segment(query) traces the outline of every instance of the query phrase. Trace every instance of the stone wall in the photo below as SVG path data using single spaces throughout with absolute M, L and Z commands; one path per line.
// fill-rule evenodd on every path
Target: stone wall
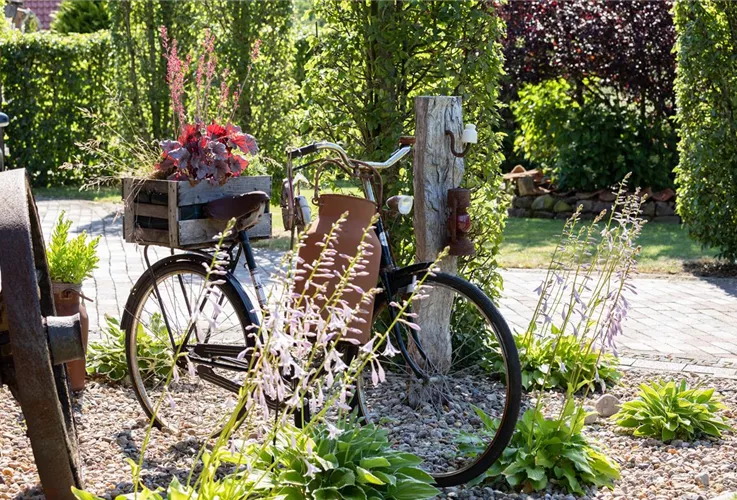
M 596 193 L 572 193 L 561 195 L 551 193 L 538 195 L 524 196 L 514 196 L 508 212 L 509 217 L 557 219 L 566 219 L 571 216 L 578 205 L 582 206 L 581 218 L 585 220 L 592 220 L 603 210 L 611 210 L 616 195 L 609 192 L 598 192 Z M 643 205 L 643 214 L 645 218 L 654 222 L 679 224 L 682 220 L 675 212 L 675 197 L 665 201 L 659 201 L 654 198 L 649 198 Z

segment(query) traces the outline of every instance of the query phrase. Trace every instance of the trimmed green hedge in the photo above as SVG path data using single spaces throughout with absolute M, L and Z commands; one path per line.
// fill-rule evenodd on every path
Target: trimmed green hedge
M 6 129 L 6 143 L 11 153 L 5 164 L 11 168 L 22 167 L 27 169 L 36 185 L 57 185 L 78 182 L 84 177 L 79 169 L 58 168 L 81 154 L 75 143 L 95 137 L 92 119 L 85 115 L 84 109 L 100 112 L 109 100 L 105 87 L 113 87 L 110 75 L 110 36 L 108 32 L 82 35 L 52 35 L 48 33 L 22 34 L 16 31 L 0 37 L 0 85 L 4 99 L 1 109 L 11 117 L 11 123 Z
M 681 140 L 679 145 L 680 162 L 676 170 L 676 180 L 679 192 L 678 211 L 693 237 L 704 244 L 719 248 L 722 256 L 731 260 L 737 260 L 737 100 L 737 30 L 737 2 L 704 0 L 699 2 L 679 1 L 674 6 L 675 23 L 678 34 L 676 94 Z

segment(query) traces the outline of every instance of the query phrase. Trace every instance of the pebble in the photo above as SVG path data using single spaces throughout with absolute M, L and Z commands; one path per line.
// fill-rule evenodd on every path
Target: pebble
M 620 407 L 620 403 L 618 399 L 614 396 L 610 394 L 604 394 L 597 400 L 595 404 L 595 408 L 598 414 L 602 417 L 607 418 L 615 414 L 619 411 Z
M 709 485 L 710 480 L 710 476 L 708 471 L 704 471 L 699 473 L 695 476 L 696 483 L 707 488 Z
M 587 414 L 584 420 L 584 424 L 586 425 L 590 425 L 598 421 L 598 414 L 593 408 L 589 406 L 585 406 L 583 410 L 587 412 Z
M 700 439 L 694 442 L 674 442 L 667 444 L 652 438 L 637 438 L 618 428 L 613 420 L 598 418 L 596 425 L 587 425 L 582 433 L 621 466 L 621 477 L 612 489 L 588 489 L 579 497 L 569 495 L 554 484 L 540 493 L 524 494 L 510 491 L 497 483 L 480 485 L 472 488 L 459 487 L 444 489 L 438 498 L 526 500 L 565 500 L 570 498 L 608 500 L 653 499 L 706 499 L 731 500 L 737 489 L 737 435 L 728 433 L 718 440 Z M 124 462 L 127 457 L 135 460 L 147 428 L 147 422 L 130 388 L 125 386 L 110 386 L 94 383 L 84 392 L 77 417 L 79 438 L 86 483 L 91 492 L 108 499 L 131 492 L 130 467 Z M 19 408 L 5 387 L 0 389 L 0 498 L 15 498 L 22 500 L 39 497 L 35 465 Z M 153 429 L 141 478 L 148 487 L 167 486 L 174 474 L 184 482 L 198 448 L 197 441 L 184 436 L 168 435 Z M 686 378 L 691 386 L 716 387 L 728 407 L 737 409 L 737 380 L 711 378 L 704 375 L 684 374 L 673 375 L 628 369 L 620 383 L 607 393 L 622 402 L 635 399 L 639 383 L 662 378 Z M 396 426 L 410 438 L 405 446 L 408 451 L 416 451 L 419 440 L 435 444 L 448 424 L 442 419 L 436 422 L 414 422 L 394 421 L 390 426 Z M 561 394 L 548 393 L 541 403 L 547 416 L 555 416 L 560 410 Z M 534 394 L 524 395 L 522 412 L 533 403 Z M 470 421 L 470 417 L 453 413 L 454 423 Z M 597 396 L 585 400 L 585 406 L 596 409 Z M 697 475 L 706 474 L 708 484 L 697 482 Z M 728 423 L 737 428 L 734 412 Z M 397 396 L 387 390 L 387 402 Z M 483 397 L 491 405 L 497 404 L 494 398 Z M 424 434 L 425 439 L 410 439 Z M 710 463 L 702 464 L 704 457 Z

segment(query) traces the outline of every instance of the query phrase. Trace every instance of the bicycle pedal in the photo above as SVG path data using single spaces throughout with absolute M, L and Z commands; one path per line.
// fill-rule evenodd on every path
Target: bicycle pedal
M 226 378 L 216 374 L 210 367 L 199 365 L 197 368 L 197 373 L 199 377 L 224 389 L 234 393 L 239 394 L 241 387 L 242 386 Z

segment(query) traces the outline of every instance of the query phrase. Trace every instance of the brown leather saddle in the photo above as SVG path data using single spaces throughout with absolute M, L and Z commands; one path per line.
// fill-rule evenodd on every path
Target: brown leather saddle
M 257 224 L 261 217 L 265 212 L 270 200 L 269 196 L 265 193 L 261 191 L 254 191 L 252 192 L 229 196 L 208 202 L 204 207 L 205 213 L 209 218 L 217 220 L 229 220 L 236 217 L 236 230 L 239 231 L 247 230 Z

